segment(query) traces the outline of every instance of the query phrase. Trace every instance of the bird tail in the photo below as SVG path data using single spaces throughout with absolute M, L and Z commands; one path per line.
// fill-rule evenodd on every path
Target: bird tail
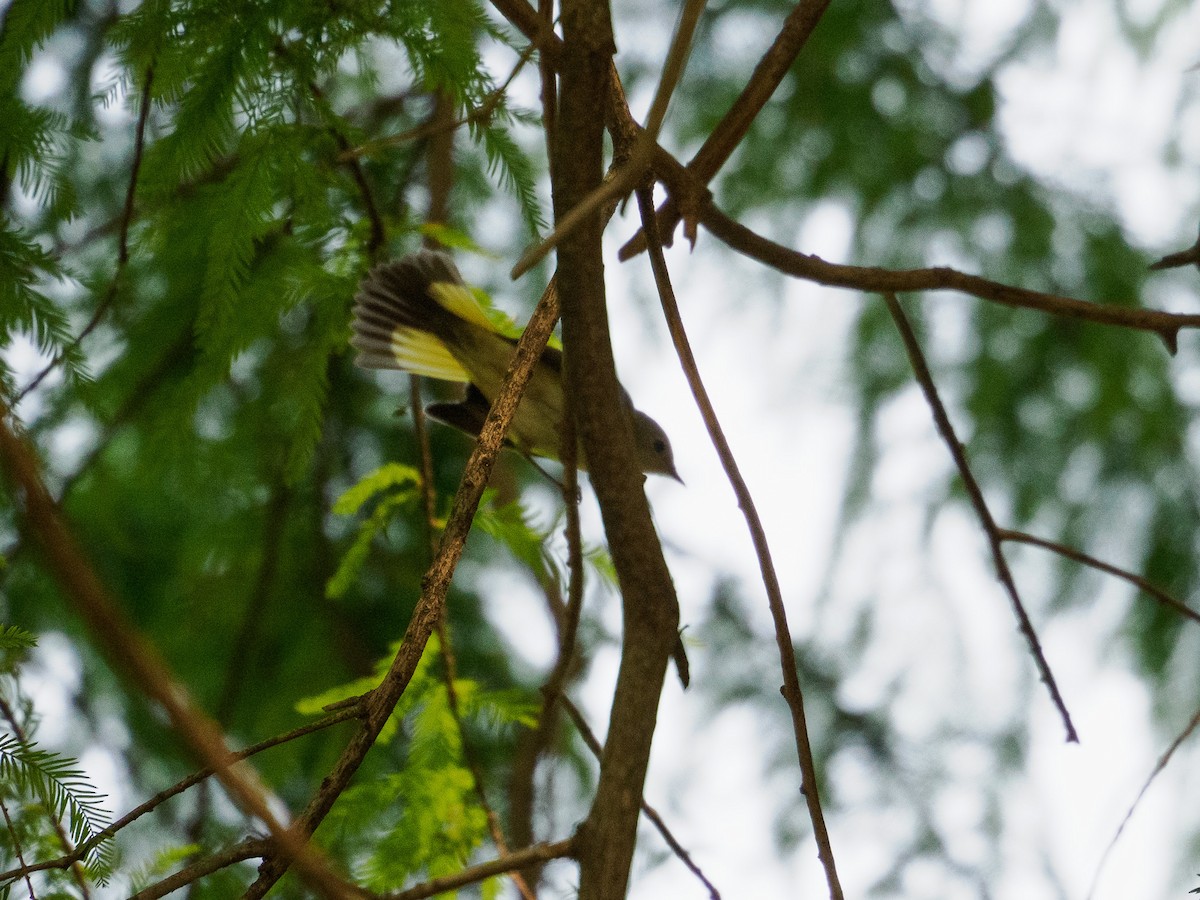
M 377 266 L 364 279 L 355 298 L 352 344 L 359 352 L 355 363 L 366 368 L 398 369 L 438 379 L 469 382 L 471 378 L 446 344 L 460 319 L 493 332 L 494 328 L 447 254 L 434 251 L 421 251 L 396 261 Z

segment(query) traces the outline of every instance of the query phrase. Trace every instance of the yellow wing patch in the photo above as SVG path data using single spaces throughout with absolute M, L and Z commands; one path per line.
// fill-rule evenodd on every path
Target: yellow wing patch
M 429 285 L 429 291 L 437 302 L 444 308 L 460 318 L 493 332 L 497 329 L 492 323 L 472 291 L 467 285 L 461 283 L 435 282 Z
M 462 382 L 470 382 L 470 377 L 444 344 L 430 333 L 406 327 L 398 327 L 392 331 L 390 343 L 391 351 L 402 368 L 410 373 L 438 379 Z

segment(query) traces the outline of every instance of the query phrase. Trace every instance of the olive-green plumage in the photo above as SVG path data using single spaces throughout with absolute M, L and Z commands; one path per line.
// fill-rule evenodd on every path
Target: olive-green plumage
M 506 374 L 516 343 L 493 326 L 447 255 L 437 251 L 421 251 L 374 268 L 363 281 L 355 300 L 352 345 L 360 351 L 356 362 L 363 367 L 398 369 L 429 377 L 468 383 L 463 401 L 429 406 L 431 416 L 476 436 Z M 557 459 L 561 445 L 560 433 L 564 410 L 561 351 L 548 346 L 537 363 L 510 427 L 508 438 L 512 446 L 528 454 Z M 658 423 L 633 407 L 628 395 L 622 390 L 623 404 L 630 413 L 639 463 L 643 472 L 664 474 L 677 479 L 670 442 Z M 580 452 L 580 468 L 586 468 L 586 461 Z

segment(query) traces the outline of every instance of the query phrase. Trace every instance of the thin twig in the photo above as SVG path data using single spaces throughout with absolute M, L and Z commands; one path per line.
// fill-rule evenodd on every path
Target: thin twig
M 1037 537 L 1024 532 L 1007 529 L 998 529 L 997 534 L 1000 540 L 1023 543 L 1047 549 L 1064 557 L 1125 580 L 1168 608 L 1193 621 L 1200 622 L 1200 612 L 1195 611 L 1179 600 L 1154 585 L 1141 576 L 1098 559 L 1083 552 L 1060 543 Z
M 745 519 L 756 554 L 774 625 L 783 679 L 781 693 L 789 708 L 802 778 L 801 791 L 805 798 L 831 898 L 843 897 L 821 801 L 815 763 L 808 731 L 794 648 L 781 589 L 764 528 L 750 492 L 723 431 L 702 379 L 684 327 L 663 253 L 653 201 L 652 187 L 646 186 L 638 189 L 638 202 L 659 297 L 678 358 L 694 398 Z
M 640 802 L 642 811 L 659 832 L 670 849 L 693 874 L 704 884 L 713 900 L 720 900 L 720 893 L 695 862 L 690 855 L 670 830 L 661 816 L 643 797 Z M 602 757 L 604 749 L 580 711 L 566 694 L 562 694 L 561 702 L 587 747 L 599 761 Z
M 13 869 L 0 873 L 0 884 L 23 874 L 52 869 L 62 869 L 75 864 L 100 843 L 111 838 L 138 819 L 155 809 L 167 800 L 212 776 L 215 769 L 206 767 L 151 797 L 74 849 L 72 853 L 50 860 L 34 864 L 24 869 Z M 234 762 L 246 759 L 266 750 L 354 718 L 361 714 L 358 706 L 348 706 L 331 713 L 322 719 L 280 735 L 275 736 L 233 754 Z
M 422 900 L 472 884 L 476 884 L 496 875 L 510 873 L 535 863 L 542 863 L 572 855 L 574 848 L 574 838 L 551 843 L 543 843 L 505 854 L 494 860 L 468 868 L 453 875 L 441 877 L 399 892 L 386 895 L 382 900 Z
M 1067 741 L 1077 743 L 1078 737 L 1065 703 L 1045 656 L 1038 637 L 1022 601 L 1002 549 L 1000 532 L 971 469 L 963 446 L 956 435 L 913 330 L 895 294 L 886 291 L 883 296 L 902 339 L 917 381 L 931 410 L 937 430 L 950 452 L 990 546 L 997 577 L 1008 594 L 1020 631 L 1025 637 L 1039 673 L 1064 724 Z
M 688 171 L 699 183 L 708 185 L 747 134 L 751 125 L 767 102 L 772 97 L 829 6 L 830 0 L 800 0 L 786 19 L 778 35 L 760 60 L 742 92 L 723 118 L 713 129 L 687 166 Z M 669 246 L 671 233 L 681 217 L 685 218 L 685 234 L 691 242 L 695 242 L 695 222 L 688 220 L 688 214 L 695 211 L 680 208 L 680 198 L 671 194 L 656 212 L 661 239 Z M 621 248 L 619 256 L 623 261 L 645 250 L 646 237 L 643 229 Z
M 1167 749 L 1161 756 L 1120 823 L 1110 842 L 1102 854 L 1099 861 L 1086 900 L 1091 900 L 1097 889 L 1104 866 L 1137 808 L 1153 783 L 1164 770 L 1179 748 L 1200 726 L 1200 709 L 1198 709 L 1180 734 L 1175 738 Z
M 145 135 L 151 104 L 150 92 L 154 76 L 154 67 L 152 63 L 147 69 L 143 85 L 140 109 L 135 131 L 134 152 L 123 208 L 119 222 L 117 266 L 104 296 L 96 308 L 90 320 L 72 342 L 51 360 L 16 396 L 11 405 L 15 409 L 24 397 L 37 388 L 52 371 L 64 362 L 98 326 L 115 301 L 122 277 L 129 259 L 129 235 L 133 218 L 136 188 L 144 153 Z
M 4 821 L 11 840 L 14 852 L 19 863 L 26 883 L 30 900 L 37 900 L 30 874 L 29 868 L 25 861 L 22 844 L 17 831 L 4 800 L 0 796 L 0 812 L 3 816 Z
M 512 269 L 511 276 L 515 280 L 535 265 L 571 232 L 607 202 L 625 195 L 641 179 L 657 145 L 657 138 L 671 98 L 677 86 L 690 52 L 692 37 L 707 0 L 687 0 L 682 9 L 647 119 L 627 162 L 580 202 L 565 216 L 559 219 L 553 232 L 537 245 L 526 252 Z

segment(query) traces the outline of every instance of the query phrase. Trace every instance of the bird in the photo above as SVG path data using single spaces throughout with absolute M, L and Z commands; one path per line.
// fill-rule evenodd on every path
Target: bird
M 446 252 L 425 249 L 373 267 L 360 283 L 353 306 L 351 346 L 357 350 L 356 365 L 369 369 L 395 369 L 431 378 L 467 384 L 463 399 L 454 403 L 435 403 L 426 408 L 431 417 L 476 437 L 502 384 L 517 342 L 492 322 Z M 558 460 L 564 411 L 562 351 L 549 345 L 541 354 L 510 426 L 506 442 L 523 455 Z M 630 415 L 638 464 L 644 474 L 662 474 L 680 481 L 669 439 L 663 429 L 650 417 L 634 408 L 628 393 L 621 387 L 622 406 Z M 577 467 L 587 469 L 586 457 L 580 447 Z

